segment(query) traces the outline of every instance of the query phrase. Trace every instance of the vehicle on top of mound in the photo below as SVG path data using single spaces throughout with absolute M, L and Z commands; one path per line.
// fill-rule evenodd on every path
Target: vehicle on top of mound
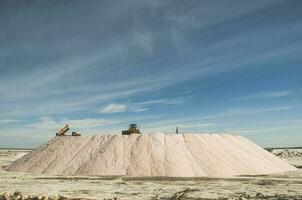
M 141 134 L 141 133 L 137 125 L 138 124 L 130 124 L 129 127 L 129 129 L 124 131 L 122 131 L 122 135 L 126 135 L 137 134 Z
M 67 123 L 64 127 L 58 130 L 57 129 L 56 136 L 67 136 L 66 133 L 70 130 L 68 125 Z M 72 135 L 70 136 L 80 136 L 82 135 L 76 132 L 72 132 Z

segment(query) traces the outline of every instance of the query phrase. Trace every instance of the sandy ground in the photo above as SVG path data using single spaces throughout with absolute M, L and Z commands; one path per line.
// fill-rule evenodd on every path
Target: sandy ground
M 243 177 L 224 179 L 167 179 L 155 178 L 151 179 L 114 177 L 86 177 L 48 176 L 36 174 L 30 174 L 0 171 L 0 194 L 4 192 L 13 192 L 17 190 L 36 195 L 61 195 L 66 197 L 75 198 L 108 199 L 116 198 L 121 199 L 213 199 L 225 198 L 232 199 L 244 198 L 249 199 L 302 199 L 302 168 L 297 171 L 275 175 L 252 177 Z M 1 165 L 6 165 L 18 158 L 27 153 L 27 151 L 0 150 L 0 161 Z

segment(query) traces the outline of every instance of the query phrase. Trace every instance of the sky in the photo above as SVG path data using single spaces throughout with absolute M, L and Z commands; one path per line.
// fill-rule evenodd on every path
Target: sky
M 50 0 L 9 0 L 0 2 L 0 147 L 15 147 L 22 148 L 35 147 L 55 136 L 56 131 L 67 122 L 72 130 L 87 135 L 115 133 L 119 134 L 128 127 L 128 123 L 137 123 L 143 133 L 161 132 L 175 133 L 176 125 L 181 133 L 231 133 L 241 135 L 264 147 L 288 146 L 302 146 L 302 0 L 252 0 L 248 1 L 234 0 L 188 0 L 184 1 L 174 0 L 88 1 Z

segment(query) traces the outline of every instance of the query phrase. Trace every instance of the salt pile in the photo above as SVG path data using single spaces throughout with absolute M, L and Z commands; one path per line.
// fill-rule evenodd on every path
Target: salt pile
M 241 136 L 225 134 L 171 134 L 155 133 L 157 134 L 109 135 L 96 135 L 91 137 L 85 136 L 74 137 L 70 136 L 55 137 L 46 144 L 29 153 L 6 167 L 7 171 L 25 172 L 34 173 L 42 173 L 56 175 L 94 175 L 111 176 L 115 175 L 126 176 L 155 176 L 178 177 L 226 177 L 242 175 L 255 175 L 277 173 L 297 170 L 294 167 Z
M 282 159 L 293 160 L 302 160 L 302 152 L 297 151 L 293 150 L 289 150 L 275 151 L 275 149 L 272 153 Z
M 279 157 L 279 158 L 288 162 L 292 165 L 298 168 L 302 168 L 302 150 L 300 149 L 295 149 L 297 150 L 291 149 L 292 150 L 286 149 L 275 149 L 271 152 L 276 156 Z

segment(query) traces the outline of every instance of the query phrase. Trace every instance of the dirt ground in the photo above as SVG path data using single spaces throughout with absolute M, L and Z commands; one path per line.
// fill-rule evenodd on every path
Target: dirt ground
M 33 195 L 61 195 L 68 198 L 91 199 L 129 199 L 133 200 L 138 199 L 281 199 L 302 199 L 302 168 L 295 172 L 265 176 L 249 177 L 240 177 L 228 179 L 210 179 L 206 178 L 190 179 L 170 179 L 154 178 L 150 179 L 146 178 L 107 177 L 74 177 L 48 176 L 36 174 L 30 174 L 6 172 L 0 169 L 0 194 L 6 192 L 13 193 L 17 190 Z M 4 166 L 15 160 L 29 151 L 23 150 L 8 150 L 2 149 L 0 152 L 0 165 Z

